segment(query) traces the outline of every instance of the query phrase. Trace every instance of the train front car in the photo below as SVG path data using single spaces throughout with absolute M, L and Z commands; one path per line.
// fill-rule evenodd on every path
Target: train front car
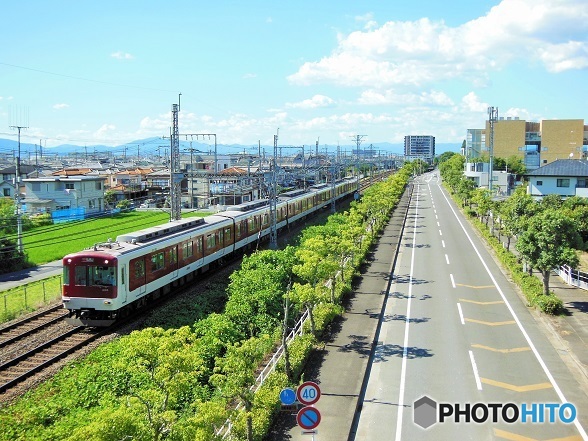
M 63 258 L 63 284 L 62 299 L 64 306 L 70 313 L 66 321 L 74 326 L 110 326 L 116 320 L 118 287 L 117 280 L 117 257 L 111 253 L 103 251 L 83 251 L 68 255 Z

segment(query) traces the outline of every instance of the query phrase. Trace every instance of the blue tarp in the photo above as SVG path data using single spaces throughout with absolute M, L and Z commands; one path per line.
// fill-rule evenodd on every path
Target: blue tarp
M 54 224 L 61 223 L 78 220 L 84 220 L 86 216 L 85 213 L 85 207 L 79 207 L 77 208 L 73 208 L 53 211 L 51 214 Z

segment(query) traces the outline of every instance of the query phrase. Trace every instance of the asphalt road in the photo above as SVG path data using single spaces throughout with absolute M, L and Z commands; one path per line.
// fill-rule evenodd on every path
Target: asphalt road
M 512 440 L 555 439 L 578 440 L 587 439 L 584 427 L 588 427 L 588 400 L 521 300 L 517 291 L 494 262 L 481 241 L 444 192 L 435 173 L 421 176 L 417 181 L 387 302 L 355 439 L 360 440 L 466 440 L 508 439 Z M 492 408 L 487 422 L 466 422 L 463 414 L 457 423 L 452 416 L 442 423 L 438 422 L 425 429 L 414 423 L 414 402 L 425 396 L 443 405 L 459 405 L 461 409 L 480 403 L 476 416 L 482 421 L 486 404 L 495 406 L 513 403 L 520 411 L 523 403 L 529 408 L 535 403 L 536 415 L 548 419 L 549 413 L 540 409 L 539 404 L 558 406 L 564 403 L 574 403 L 579 417 L 570 423 L 562 422 L 556 409 L 554 423 L 531 422 L 532 414 L 527 417 L 528 422 L 491 422 Z M 505 415 L 509 418 L 515 414 L 512 409 Z

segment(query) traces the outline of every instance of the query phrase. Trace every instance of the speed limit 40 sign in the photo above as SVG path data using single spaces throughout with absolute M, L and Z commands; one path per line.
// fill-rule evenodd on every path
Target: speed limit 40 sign
M 304 405 L 311 405 L 317 402 L 321 396 L 320 387 L 315 383 L 311 381 L 308 381 L 301 384 L 297 389 L 296 394 L 298 401 Z

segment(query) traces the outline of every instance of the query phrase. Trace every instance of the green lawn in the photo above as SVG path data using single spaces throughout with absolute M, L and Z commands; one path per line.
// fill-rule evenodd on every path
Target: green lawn
M 82 250 L 93 245 L 98 242 L 105 242 L 110 238 L 115 239 L 118 235 L 158 225 L 169 221 L 169 215 L 164 212 L 143 212 L 134 211 L 123 213 L 110 217 L 65 223 L 36 228 L 23 234 L 23 245 L 29 261 L 34 264 L 41 264 L 60 259 L 66 254 Z M 212 213 L 193 212 L 183 214 L 183 217 L 204 216 L 210 215 Z

